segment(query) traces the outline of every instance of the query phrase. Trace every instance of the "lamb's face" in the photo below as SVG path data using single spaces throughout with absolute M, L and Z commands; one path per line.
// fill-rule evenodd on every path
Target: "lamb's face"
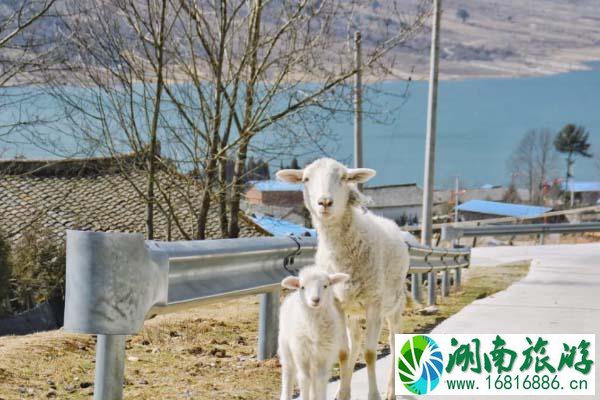
M 324 304 L 331 304 L 334 295 L 331 286 L 336 284 L 345 282 L 349 279 L 349 275 L 341 273 L 329 274 L 314 267 L 310 267 L 301 271 L 299 277 L 287 277 L 282 282 L 282 286 L 291 289 L 298 289 L 302 303 L 308 307 L 316 310 Z
M 351 197 L 356 190 L 356 184 L 366 182 L 376 174 L 374 170 L 364 168 L 348 169 L 340 163 L 332 159 L 322 158 L 310 164 L 303 170 L 282 170 L 277 173 L 277 177 L 281 180 L 294 183 L 303 182 L 304 186 L 304 202 L 313 217 L 320 221 L 333 221 L 342 216 L 349 204 Z
M 330 284 L 327 274 L 321 274 L 302 278 L 300 280 L 300 296 L 304 304 L 311 308 L 318 308 L 323 304 L 328 304 L 332 295 L 331 293 Z

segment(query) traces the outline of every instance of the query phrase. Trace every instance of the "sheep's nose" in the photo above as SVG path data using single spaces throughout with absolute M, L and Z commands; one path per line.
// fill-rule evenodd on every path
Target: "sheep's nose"
M 315 305 L 319 304 L 320 300 L 321 299 L 317 296 L 313 296 L 312 298 L 311 296 L 311 302 Z
M 318 203 L 319 205 L 324 207 L 328 207 L 332 206 L 333 202 L 333 198 L 327 196 L 323 196 L 318 199 Z

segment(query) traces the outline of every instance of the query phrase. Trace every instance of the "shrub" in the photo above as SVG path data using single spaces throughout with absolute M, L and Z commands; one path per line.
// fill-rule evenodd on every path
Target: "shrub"
M 10 308 L 9 304 L 10 294 L 10 279 L 11 275 L 10 254 L 10 248 L 9 243 L 2 233 L 0 233 L 0 316 L 2 316 L 9 313 Z
M 462 23 L 464 23 L 469 19 L 470 15 L 470 14 L 466 9 L 462 8 L 461 8 L 457 10 L 456 15 L 460 20 L 461 18 Z
M 58 244 L 52 234 L 46 230 L 33 227 L 23 233 L 13 246 L 10 255 L 10 263 L 12 267 L 11 278 L 11 304 L 13 311 L 18 312 L 25 311 L 40 303 L 56 297 L 64 298 L 66 257 L 64 245 Z

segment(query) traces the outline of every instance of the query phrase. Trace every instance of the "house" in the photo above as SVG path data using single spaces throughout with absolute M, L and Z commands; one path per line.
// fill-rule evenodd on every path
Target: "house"
M 459 214 L 462 220 L 476 220 L 503 217 L 528 218 L 543 217 L 543 214 L 552 210 L 552 208 L 520 204 L 515 204 L 482 200 L 471 200 L 458 205 Z
M 297 224 L 281 219 L 265 215 L 253 215 L 251 217 L 253 221 L 259 225 L 265 230 L 274 236 L 307 236 L 316 237 L 316 229 L 307 228 L 299 224 Z
M 303 201 L 303 185 L 281 182 L 274 180 L 267 180 L 263 181 L 253 181 L 249 182 L 249 187 L 245 193 L 245 199 L 248 204 L 260 204 L 270 206 L 270 205 L 282 207 L 296 207 L 302 205 Z
M 416 220 L 420 218 L 422 212 L 423 190 L 418 187 L 416 183 L 407 183 L 409 184 L 389 185 L 383 186 L 367 187 L 363 189 L 363 193 L 373 201 L 368 208 L 374 213 L 397 221 Z
M 600 200 L 600 181 L 569 181 L 567 187 L 567 192 L 571 193 L 573 197 L 573 204 L 582 206 L 599 204 Z M 565 187 L 564 182 L 561 187 L 564 191 Z
M 146 232 L 146 205 L 140 193 L 144 193 L 148 178 L 143 157 L 137 153 L 117 157 L 57 160 L 59 161 L 9 160 L 0 160 L 0 231 L 10 238 L 17 238 L 20 232 L 31 227 L 44 230 L 60 239 L 67 229 L 122 232 Z M 197 181 L 178 172 L 173 168 L 166 166 L 159 168 L 155 176 L 157 201 L 154 216 L 154 236 L 156 240 L 180 240 L 193 237 L 197 226 L 197 217 L 202 191 Z M 216 204 L 209 209 L 206 227 L 206 239 L 222 238 L 218 210 Z M 267 232 L 245 215 L 240 214 L 240 237 L 269 236 Z
M 241 208 L 249 215 L 253 214 L 270 216 L 280 220 L 285 220 L 298 225 L 303 225 L 310 224 L 310 219 L 307 211 L 304 206 L 303 197 L 303 184 L 293 184 L 271 180 L 264 181 L 253 181 L 249 182 L 249 187 L 246 191 L 241 203 Z

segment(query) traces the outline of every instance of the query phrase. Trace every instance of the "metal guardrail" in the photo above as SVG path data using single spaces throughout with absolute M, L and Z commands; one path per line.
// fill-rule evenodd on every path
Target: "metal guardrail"
M 247 295 L 260 294 L 258 359 L 274 357 L 276 351 L 280 287 L 281 280 L 301 268 L 313 263 L 317 242 L 315 238 L 283 237 L 168 242 L 144 241 L 142 234 L 105 233 L 82 231 L 67 231 L 67 265 L 64 326 L 65 331 L 98 335 L 96 350 L 96 368 L 94 400 L 122 399 L 126 335 L 138 334 L 145 319 L 198 305 Z M 442 294 L 449 294 L 449 275 L 451 268 L 456 270 L 455 284 L 460 286 L 460 269 L 469 265 L 470 249 L 434 249 L 410 244 L 411 265 L 409 272 L 418 277 L 424 273 L 443 271 Z M 420 288 L 413 285 L 413 294 L 420 301 Z M 435 294 L 435 284 L 428 291 Z
M 600 222 L 590 222 L 586 223 L 557 223 L 513 225 L 492 225 L 468 227 L 460 226 L 461 227 L 449 226 L 442 227 L 442 240 L 454 240 L 463 237 L 490 236 L 522 235 L 529 234 L 540 234 L 543 240 L 543 235 L 553 233 L 569 233 L 596 232 L 600 231 Z
M 547 218 L 574 215 L 592 213 L 600 213 L 600 205 L 594 205 L 579 208 L 547 212 L 542 215 L 538 215 L 526 217 L 503 217 L 482 219 L 458 222 L 451 222 L 437 223 L 432 225 L 433 231 L 438 231 L 449 225 L 456 227 L 463 226 L 468 227 L 495 224 L 515 224 L 534 219 Z M 421 232 L 421 225 L 416 226 L 403 226 L 402 229 L 409 232 Z

